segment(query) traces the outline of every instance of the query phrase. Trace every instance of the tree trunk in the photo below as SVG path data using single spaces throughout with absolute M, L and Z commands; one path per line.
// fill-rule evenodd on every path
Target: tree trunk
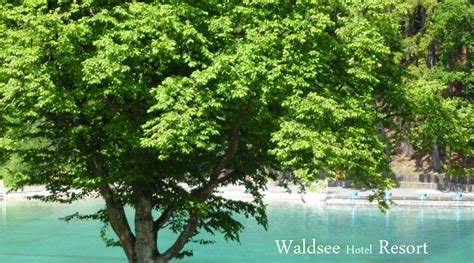
M 441 161 L 439 149 L 438 145 L 435 143 L 432 148 L 432 164 L 433 168 L 435 171 L 439 171 L 440 165 L 441 165 Z
M 413 146 L 405 129 L 403 126 L 402 120 L 400 117 L 398 120 L 398 127 L 400 131 L 401 135 L 399 151 L 402 155 L 404 155 L 411 158 L 414 153 L 414 151 Z
M 153 207 L 151 196 L 141 192 L 136 192 L 135 198 L 137 198 L 135 205 L 135 235 L 131 230 L 124 211 L 124 203 L 114 195 L 114 186 L 105 184 L 98 188 L 106 203 L 110 223 L 114 231 L 119 238 L 123 248 L 130 263 L 167 263 L 181 251 L 185 245 L 197 230 L 200 218 L 198 210 L 195 206 L 189 210 L 189 218 L 182 231 L 172 245 L 165 251 L 160 253 L 157 246 L 158 232 L 170 218 L 176 210 L 176 205 L 169 206 L 158 219 L 154 220 L 152 215 Z M 230 179 L 230 174 L 223 175 L 224 170 L 237 151 L 238 147 L 239 131 L 246 115 L 255 97 L 250 93 L 248 100 L 243 106 L 230 132 L 228 146 L 223 157 L 211 172 L 209 180 L 205 186 L 191 192 L 196 199 L 205 201 L 211 196 L 213 189 L 226 180 Z M 94 160 L 89 160 L 88 164 L 91 170 L 99 177 L 105 177 L 108 173 L 103 167 Z M 143 189 L 140 185 L 135 189 Z
M 404 27 L 404 31 L 405 37 L 409 37 L 411 30 L 410 15 L 408 15 L 405 17 L 404 24 L 405 24 Z
M 135 208 L 135 231 L 136 239 L 134 249 L 134 263 L 152 263 L 156 262 L 158 256 L 157 241 L 157 232 L 154 227 L 154 223 L 152 215 L 152 208 L 151 200 L 145 196 L 139 193 L 138 201 Z
M 468 192 L 470 191 L 470 176 L 468 175 L 466 175 L 466 185 L 465 189 L 467 193 Z
M 412 157 L 414 153 L 414 149 L 412 144 L 408 136 L 405 134 L 402 138 L 401 144 L 402 152 L 405 156 L 410 157 Z

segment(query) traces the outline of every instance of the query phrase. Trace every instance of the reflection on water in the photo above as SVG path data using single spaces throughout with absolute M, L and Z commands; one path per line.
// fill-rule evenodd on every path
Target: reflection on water
M 419 217 L 420 221 L 420 225 L 423 225 L 424 223 L 424 208 L 422 207 L 418 210 L 420 210 L 420 214 Z
M 389 210 L 385 212 L 385 228 L 386 232 L 388 230 L 390 226 L 390 223 L 391 211 Z
M 227 243 L 221 237 L 201 236 L 199 237 L 217 240 L 217 244 L 206 246 L 190 245 L 196 255 L 181 262 L 243 262 L 247 263 L 276 262 L 376 262 L 384 261 L 397 262 L 470 262 L 473 257 L 474 237 L 474 210 L 466 209 L 432 208 L 394 208 L 382 214 L 377 208 L 368 208 L 351 206 L 343 207 L 328 207 L 317 205 L 280 203 L 269 205 L 268 210 L 270 227 L 267 233 L 251 219 L 242 219 L 246 227 L 241 236 L 241 244 L 231 242 Z M 76 212 L 90 213 L 104 206 L 100 201 L 93 200 L 70 205 L 57 205 L 34 202 L 8 202 L 6 209 L 1 209 L 0 240 L 0 263 L 31 262 L 38 263 L 127 262 L 120 248 L 106 248 L 99 237 L 100 224 L 93 222 L 76 222 L 66 223 L 57 219 Z M 314 238 L 318 244 L 337 244 L 344 248 L 349 245 L 362 246 L 374 245 L 374 253 L 370 255 L 348 255 L 344 252 L 338 255 L 279 255 L 274 240 L 293 240 L 299 244 L 303 238 L 310 240 Z M 382 239 L 394 244 L 428 244 L 429 255 L 379 255 L 376 247 Z M 160 247 L 170 243 L 174 240 L 170 232 L 165 231 L 159 235 L 166 240 L 160 240 Z

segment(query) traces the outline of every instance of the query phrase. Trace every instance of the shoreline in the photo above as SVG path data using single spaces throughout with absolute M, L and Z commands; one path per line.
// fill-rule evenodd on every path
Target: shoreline
M 368 202 L 368 196 L 373 192 L 369 190 L 360 190 L 351 188 L 333 187 L 328 187 L 317 192 L 308 191 L 302 194 L 296 186 L 290 186 L 290 193 L 285 188 L 278 186 L 273 183 L 269 183 L 266 190 L 263 192 L 264 196 L 263 200 L 266 204 L 273 203 L 300 203 L 306 205 L 347 206 L 356 206 L 376 207 L 378 202 Z M 446 192 L 428 189 L 395 188 L 390 190 L 394 204 L 390 204 L 390 207 L 439 207 L 474 208 L 474 193 L 468 193 L 462 192 L 462 201 L 453 201 L 455 192 Z M 0 198 L 3 202 L 27 200 L 33 196 L 38 195 L 48 195 L 49 193 L 44 186 L 27 186 L 22 191 L 8 192 L 5 199 Z M 218 195 L 233 200 L 252 201 L 253 197 L 247 193 L 242 186 L 232 186 L 223 187 L 218 189 Z M 417 196 L 421 193 L 427 193 L 426 200 L 418 200 Z M 357 192 L 357 197 L 353 200 L 348 197 L 352 192 Z

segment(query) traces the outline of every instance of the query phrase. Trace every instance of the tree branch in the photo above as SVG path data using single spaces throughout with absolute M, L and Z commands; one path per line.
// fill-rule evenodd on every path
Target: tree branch
M 214 188 L 221 183 L 230 178 L 230 173 L 221 177 L 220 176 L 231 160 L 237 152 L 238 148 L 238 144 L 239 132 L 243 122 L 254 99 L 254 97 L 251 93 L 248 99 L 240 111 L 229 134 L 228 145 L 223 157 L 211 172 L 209 181 L 202 187 L 191 192 L 194 196 L 202 200 L 205 200 L 209 198 Z M 165 252 L 159 256 L 160 260 L 167 261 L 174 257 L 184 246 L 195 232 L 197 228 L 199 219 L 197 208 L 193 207 L 190 211 L 189 219 L 184 229 L 171 247 Z M 154 223 L 154 226 L 157 231 L 169 220 L 177 208 L 177 205 L 173 205 L 168 207 Z
M 160 217 L 155 220 L 154 223 L 154 231 L 159 231 L 167 222 L 168 221 L 179 206 L 178 202 L 174 202 L 174 203 L 166 208 L 160 216 Z M 178 189 L 181 193 L 185 193 L 190 194 L 187 190 L 182 187 L 178 185 L 176 185 L 172 186 Z
M 405 113 L 395 112 L 396 113 L 391 113 L 386 115 L 382 117 L 382 120 L 384 120 L 394 117 L 400 117 L 407 116 L 411 115 L 409 113 Z
M 197 228 L 198 224 L 198 220 L 199 218 L 197 208 L 192 208 L 190 212 L 190 216 L 185 228 L 171 247 L 159 257 L 165 261 L 169 260 L 175 256 L 184 246 L 188 241 L 190 237 L 194 234 Z
M 176 205 L 172 205 L 165 209 L 158 219 L 157 218 L 154 222 L 154 230 L 157 231 L 161 228 L 162 228 L 164 224 L 168 221 L 176 210 L 177 206 Z
M 207 199 L 210 195 L 214 187 L 223 182 L 227 180 L 230 177 L 230 173 L 222 177 L 219 177 L 228 164 L 230 160 L 234 157 L 238 149 L 238 144 L 239 132 L 241 128 L 243 121 L 246 116 L 251 105 L 254 99 L 254 95 L 250 93 L 248 100 L 242 108 L 233 126 L 229 135 L 228 146 L 221 161 L 215 167 L 212 171 L 209 180 L 206 185 L 197 192 L 199 197 L 203 199 Z
M 108 215 L 112 228 L 118 237 L 129 260 L 130 261 L 134 258 L 134 253 L 135 237 L 130 228 L 130 226 L 126 217 L 124 209 L 122 202 L 118 201 L 114 198 L 114 193 L 109 185 L 105 184 L 100 186 L 99 190 L 105 201 L 107 209 Z
M 107 184 L 103 184 L 99 186 L 99 191 L 105 201 L 108 215 L 111 226 L 114 231 L 119 238 L 127 257 L 131 263 L 132 262 L 134 255 L 135 237 L 131 229 L 124 211 L 123 203 L 115 198 L 112 185 Z M 107 171 L 95 160 L 89 160 L 87 163 L 91 172 L 95 175 L 99 177 L 106 177 Z

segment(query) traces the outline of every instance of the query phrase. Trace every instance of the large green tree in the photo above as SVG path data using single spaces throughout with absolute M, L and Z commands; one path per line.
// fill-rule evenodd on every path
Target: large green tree
M 265 1 L 248 3 L 194 3 L 183 1 L 36 1 L 30 0 L 1 5 L 0 14 L 0 107 L 3 131 L 2 148 L 20 159 L 28 168 L 27 178 L 21 184 L 45 184 L 52 194 L 42 200 L 70 202 L 89 196 L 102 196 L 107 207 L 93 215 L 75 217 L 99 219 L 110 224 L 119 242 L 108 241 L 108 245 L 122 245 L 129 262 L 164 262 L 190 254 L 182 248 L 191 240 L 207 244 L 196 235 L 201 231 L 222 232 L 227 239 L 238 240 L 242 225 L 232 217 L 236 212 L 255 217 L 258 223 L 266 227 L 267 222 L 261 193 L 272 169 L 293 171 L 299 180 L 309 182 L 321 178 L 333 178 L 336 173 L 352 177 L 357 184 L 378 190 L 378 196 L 394 182 L 387 176 L 388 160 L 382 127 L 399 105 L 401 71 L 395 56 L 400 50 L 397 21 L 392 12 L 397 7 L 390 1 L 319 1 L 315 3 L 274 3 Z M 253 202 L 229 200 L 219 195 L 217 189 L 230 184 L 243 185 L 254 198 Z M 164 227 L 176 232 L 176 240 L 169 248 L 158 247 L 159 233 Z M 125 205 L 134 210 L 133 224 L 125 213 Z

